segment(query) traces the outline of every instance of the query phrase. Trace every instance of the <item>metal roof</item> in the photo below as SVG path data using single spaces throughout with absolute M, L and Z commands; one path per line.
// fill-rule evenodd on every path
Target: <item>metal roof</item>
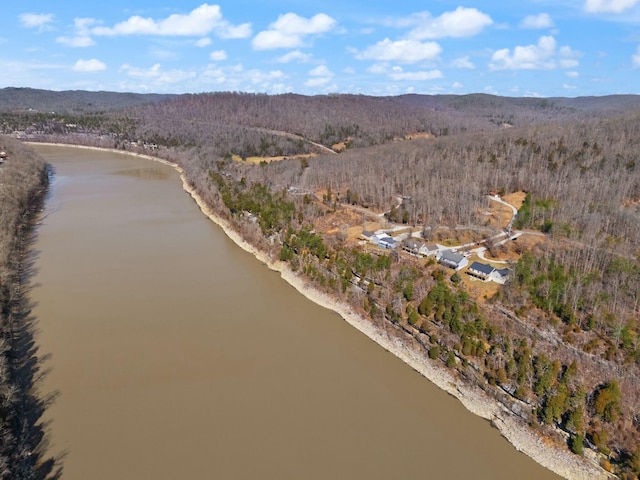
M 470 265 L 469 269 L 471 269 L 482 273 L 486 275 L 490 275 L 495 269 L 493 266 L 486 264 L 478 262 L 474 262 Z

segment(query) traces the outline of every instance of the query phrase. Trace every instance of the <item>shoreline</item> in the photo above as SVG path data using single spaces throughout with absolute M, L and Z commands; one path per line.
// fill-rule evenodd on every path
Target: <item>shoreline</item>
M 377 328 L 366 318 L 357 313 L 348 304 L 334 300 L 328 295 L 318 290 L 303 278 L 291 270 L 285 262 L 270 259 L 266 254 L 244 240 L 227 221 L 217 215 L 202 199 L 189 184 L 184 171 L 178 164 L 149 155 L 109 148 L 42 142 L 24 142 L 42 145 L 70 147 L 126 154 L 162 163 L 175 169 L 179 174 L 183 190 L 191 196 L 206 217 L 221 228 L 225 235 L 237 245 L 272 270 L 279 273 L 280 277 L 309 300 L 340 315 L 342 319 L 380 346 L 401 360 L 439 388 L 453 396 L 470 412 L 489 421 L 514 448 L 553 472 L 570 480 L 583 480 L 616 478 L 586 459 L 573 454 L 567 449 L 562 449 L 551 445 L 525 425 L 501 404 L 488 397 L 486 393 L 477 387 L 465 384 L 454 376 L 444 365 L 440 365 L 415 351 L 398 338 L 390 334 L 385 330 Z

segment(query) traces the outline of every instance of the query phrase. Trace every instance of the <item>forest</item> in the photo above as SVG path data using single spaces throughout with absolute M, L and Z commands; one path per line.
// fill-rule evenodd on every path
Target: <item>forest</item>
M 441 363 L 509 408 L 523 423 L 580 456 L 592 451 L 603 468 L 625 479 L 639 478 L 640 462 L 640 96 L 538 99 L 496 97 L 491 95 L 371 97 L 353 95 L 303 96 L 290 94 L 274 96 L 226 92 L 166 97 L 109 97 L 118 108 L 107 108 L 88 94 L 23 92 L 23 104 L 14 103 L 0 111 L 0 128 L 7 137 L 114 148 L 166 158 L 179 164 L 197 193 L 251 243 L 282 262 L 339 301 L 348 302 L 375 325 L 395 324 L 406 338 L 419 344 L 426 359 Z M 491 289 L 470 280 L 470 275 L 441 266 L 434 257 L 409 255 L 400 249 L 383 249 L 361 241 L 358 234 L 371 227 L 406 232 L 423 241 L 452 246 L 472 242 L 486 246 L 487 261 L 507 262 L 511 275 L 507 283 Z M 520 198 L 512 223 L 497 214 L 489 193 L 504 198 Z M 521 237 L 507 243 L 490 240 L 516 231 Z M 43 101 L 47 108 L 33 110 L 34 101 Z

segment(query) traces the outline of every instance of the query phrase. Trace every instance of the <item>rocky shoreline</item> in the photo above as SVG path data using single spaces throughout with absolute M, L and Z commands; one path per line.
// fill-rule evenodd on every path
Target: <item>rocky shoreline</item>
M 178 164 L 152 156 L 118 150 L 94 147 L 60 144 L 49 144 L 124 153 L 159 162 L 172 167 L 180 174 L 183 189 L 190 194 L 202 212 L 212 221 L 221 228 L 234 243 L 271 269 L 278 272 L 282 278 L 304 296 L 315 303 L 335 312 L 351 325 L 383 348 L 400 359 L 438 387 L 457 398 L 467 410 L 491 422 L 514 447 L 545 467 L 559 475 L 570 480 L 591 480 L 616 478 L 598 466 L 595 459 L 574 455 L 566 449 L 555 446 L 538 435 L 505 407 L 491 398 L 479 388 L 468 384 L 457 378 L 444 366 L 439 365 L 409 344 L 390 332 L 376 327 L 367 319 L 357 313 L 346 303 L 338 302 L 325 293 L 317 289 L 305 279 L 291 270 L 285 262 L 275 261 L 246 241 L 242 237 L 231 225 L 212 210 L 189 184 L 184 171 Z

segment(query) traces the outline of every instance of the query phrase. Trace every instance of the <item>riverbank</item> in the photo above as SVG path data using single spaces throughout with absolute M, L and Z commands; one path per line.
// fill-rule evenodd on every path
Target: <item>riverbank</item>
M 29 478 L 58 478 L 62 468 L 61 458 L 50 456 L 48 441 L 49 425 L 41 420 L 57 394 L 41 391 L 47 357 L 36 344 L 37 321 L 31 314 L 32 305 L 29 297 L 33 287 L 32 278 L 34 271 L 32 260 L 35 254 L 33 248 L 34 230 L 38 215 L 43 207 L 48 188 L 47 165 L 24 146 L 13 142 L 6 147 L 11 153 L 11 160 L 0 167 L 0 273 L 0 370 L 0 402 L 2 409 L 0 416 L 0 477 L 21 480 Z
M 562 449 L 549 446 L 533 432 L 523 426 L 522 422 L 513 416 L 479 389 L 467 386 L 453 376 L 451 372 L 438 362 L 431 361 L 417 350 L 412 348 L 408 341 L 399 339 L 393 325 L 389 323 L 382 329 L 377 328 L 366 318 L 359 315 L 348 304 L 338 303 L 329 296 L 317 290 L 304 279 L 289 269 L 286 263 L 271 260 L 268 256 L 243 240 L 242 236 L 227 222 L 210 209 L 190 186 L 183 170 L 176 164 L 150 156 L 117 150 L 111 150 L 117 153 L 126 153 L 170 165 L 179 172 L 184 190 L 190 194 L 207 217 L 222 228 L 226 235 L 239 246 L 273 270 L 278 271 L 281 277 L 306 297 L 316 303 L 337 313 L 349 323 L 385 349 L 401 359 L 436 385 L 459 399 L 469 411 L 491 421 L 509 442 L 542 465 L 567 478 L 606 478 L 602 471 L 588 464 L 580 458 Z M 95 147 L 82 147 L 91 149 Z

